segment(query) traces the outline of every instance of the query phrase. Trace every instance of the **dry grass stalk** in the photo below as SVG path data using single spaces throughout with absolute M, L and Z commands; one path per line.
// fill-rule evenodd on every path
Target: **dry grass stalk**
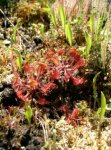
M 92 5 L 92 0 L 57 0 L 53 5 L 52 7 L 56 15 L 57 14 L 58 14 L 60 6 L 60 4 L 62 4 L 65 10 L 67 16 L 72 18 L 72 19 L 76 17 L 80 12 L 81 10 L 85 16 L 86 15 L 90 14 L 91 9 Z

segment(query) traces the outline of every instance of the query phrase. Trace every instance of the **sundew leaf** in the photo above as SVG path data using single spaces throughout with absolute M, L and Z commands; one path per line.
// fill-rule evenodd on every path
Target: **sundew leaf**
M 65 29 L 66 19 L 66 17 L 63 5 L 60 5 L 60 11 L 59 9 L 61 22 L 63 28 Z
M 31 120 L 33 114 L 31 106 L 28 106 L 26 112 L 25 111 L 25 116 L 29 124 L 30 124 Z
M 100 119 L 101 123 L 103 121 L 106 109 L 106 99 L 104 94 L 101 90 L 101 106 Z
M 86 32 L 85 31 L 85 36 L 86 44 L 86 48 L 85 53 L 87 59 L 88 57 L 91 49 L 92 43 L 92 41 L 90 35 Z
M 72 45 L 73 37 L 71 27 L 69 24 L 66 24 L 65 27 L 65 31 L 66 37 L 70 45 L 71 47 Z

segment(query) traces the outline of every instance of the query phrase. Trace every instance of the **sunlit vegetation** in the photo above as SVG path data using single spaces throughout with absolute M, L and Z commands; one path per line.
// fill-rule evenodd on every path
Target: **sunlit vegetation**
M 111 10 L 110 1 L 103 0 L 102 5 L 100 0 L 59 0 L 20 0 L 16 1 L 2 0 L 0 2 L 0 121 L 0 148 L 5 149 L 22 149 L 27 150 L 31 149 L 52 150 L 57 150 L 102 149 L 111 149 L 111 120 L 110 122 L 111 114 L 111 39 Z

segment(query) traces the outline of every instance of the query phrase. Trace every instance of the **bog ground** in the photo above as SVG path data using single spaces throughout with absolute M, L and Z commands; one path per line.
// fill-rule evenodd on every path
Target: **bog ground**
M 110 1 L 91 1 L 85 0 L 81 1 L 59 1 L 21 0 L 15 1 L 1 0 L 0 3 L 0 150 L 111 150 L 111 67 L 111 27 L 110 23 L 111 19 Z

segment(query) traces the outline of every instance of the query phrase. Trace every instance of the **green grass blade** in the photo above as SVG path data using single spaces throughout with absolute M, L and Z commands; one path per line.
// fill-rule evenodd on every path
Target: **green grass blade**
M 21 54 L 18 50 L 14 50 L 14 51 L 17 55 L 18 56 L 16 60 L 16 62 L 20 72 L 22 73 L 22 55 Z
M 103 27 L 103 23 L 105 19 L 105 14 L 103 14 L 100 18 L 98 22 L 97 27 L 96 35 L 97 35 L 96 39 L 97 41 L 100 37 L 101 32 L 103 28 L 102 25 Z
M 101 121 L 99 122 L 102 122 L 104 118 L 106 109 L 106 99 L 104 94 L 101 90 L 101 106 L 100 119 Z
M 66 17 L 63 5 L 60 5 L 60 11 L 59 9 L 60 14 L 60 18 L 61 22 L 63 28 L 65 29 L 66 19 Z
M 97 79 L 101 72 L 99 72 L 94 76 L 93 81 L 93 97 L 95 101 L 95 103 L 98 102 L 98 98 L 97 87 L 96 85 Z
M 53 129 L 53 150 L 57 150 L 56 141 L 56 131 L 57 130 Z
M 51 20 L 54 26 L 57 27 L 57 21 L 54 11 L 50 9 L 50 14 Z
M 92 36 L 92 40 L 94 37 L 94 13 L 93 13 L 90 18 L 90 19 L 89 23 Z
M 70 45 L 71 47 L 73 42 L 73 37 L 71 27 L 69 24 L 66 24 L 65 29 L 66 38 L 68 41 Z
M 44 39 L 45 28 L 43 23 L 42 25 L 41 23 L 40 29 L 40 33 L 43 39 Z
M 30 124 L 31 120 L 33 114 L 32 109 L 30 106 L 28 106 L 26 112 L 25 111 L 25 116 L 29 124 Z
M 88 58 L 91 48 L 92 45 L 92 41 L 90 35 L 86 32 L 85 31 L 85 35 L 86 45 L 86 51 L 85 52 L 86 58 Z
M 107 103 L 106 110 L 110 110 L 111 112 L 111 103 L 109 103 L 108 105 Z
M 16 36 L 18 28 L 18 23 L 14 26 L 12 35 L 11 40 L 11 45 L 13 45 L 16 41 Z

